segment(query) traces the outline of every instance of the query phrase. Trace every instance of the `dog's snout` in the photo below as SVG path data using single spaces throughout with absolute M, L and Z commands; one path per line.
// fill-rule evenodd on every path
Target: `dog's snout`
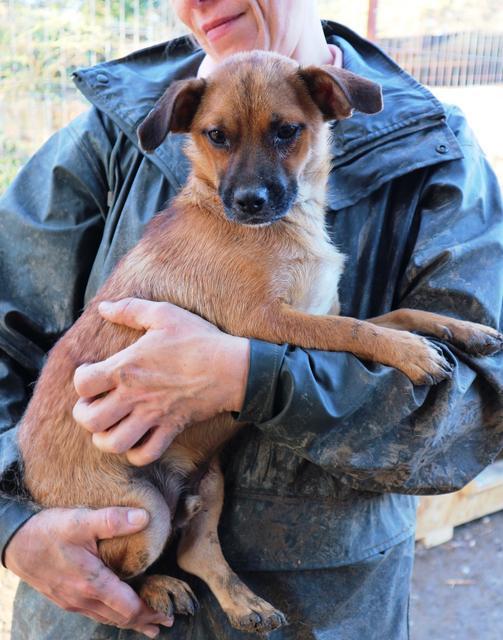
M 223 203 L 226 217 L 237 223 L 247 225 L 268 225 L 285 216 L 294 202 L 297 192 L 297 183 L 293 176 L 290 180 L 279 165 L 259 165 L 255 167 L 253 172 L 247 172 L 242 169 L 242 165 L 237 165 L 230 171 L 223 175 L 219 187 L 219 194 Z
M 268 199 L 268 193 L 266 187 L 263 186 L 259 187 L 254 187 L 244 186 L 237 189 L 234 194 L 234 201 L 236 206 L 242 213 L 251 215 L 256 214 L 261 212 Z

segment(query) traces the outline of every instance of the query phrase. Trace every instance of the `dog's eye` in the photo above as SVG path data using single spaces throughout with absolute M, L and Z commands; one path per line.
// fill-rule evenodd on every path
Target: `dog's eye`
M 211 130 L 207 131 L 207 135 L 212 143 L 217 146 L 227 146 L 228 140 L 223 131 L 216 129 Z
M 276 133 L 276 137 L 281 141 L 288 141 L 293 139 L 297 134 L 300 130 L 300 126 L 292 124 L 284 124 L 279 127 Z

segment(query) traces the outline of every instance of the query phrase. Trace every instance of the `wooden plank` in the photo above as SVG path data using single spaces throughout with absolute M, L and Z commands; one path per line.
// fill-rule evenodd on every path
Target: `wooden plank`
M 416 540 L 423 540 L 427 546 L 433 546 L 449 540 L 448 531 L 454 527 L 503 509 L 503 461 L 499 461 L 489 467 L 463 489 L 454 493 L 438 496 L 426 496 L 421 498 L 418 510 L 418 518 L 416 536 Z
M 453 538 L 454 532 L 454 527 L 447 526 L 442 528 L 438 528 L 426 534 L 421 540 L 423 546 L 427 548 L 431 548 L 445 543 L 449 541 Z

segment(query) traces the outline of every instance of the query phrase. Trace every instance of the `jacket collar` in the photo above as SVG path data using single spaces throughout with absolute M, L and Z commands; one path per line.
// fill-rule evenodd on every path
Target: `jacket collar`
M 382 112 L 373 116 L 357 113 L 350 119 L 334 123 L 332 145 L 333 168 L 337 170 L 333 180 L 334 186 L 328 195 L 328 207 L 334 210 L 351 205 L 389 181 L 415 169 L 462 157 L 462 153 L 452 132 L 445 122 L 445 112 L 440 102 L 423 86 L 418 83 L 375 46 L 342 25 L 326 21 L 323 25 L 328 42 L 338 45 L 344 51 L 344 68 L 383 85 L 384 107 Z M 183 36 L 167 43 L 141 50 L 120 59 L 76 71 L 73 79 L 82 93 L 99 109 L 105 113 L 120 127 L 133 143 L 137 146 L 136 129 L 169 83 L 177 79 L 195 75 L 204 55 L 188 36 Z M 185 136 L 171 135 L 150 157 L 176 188 L 185 182 L 188 169 L 187 161 L 180 162 L 180 152 Z
M 408 74 L 376 46 L 345 27 L 331 22 L 323 22 L 324 30 L 327 41 L 340 47 L 343 51 L 344 67 L 350 71 L 374 81 L 382 85 L 384 108 L 380 113 L 372 116 L 356 113 L 349 119 L 334 123 L 332 130 L 332 166 L 335 173 L 326 199 L 330 209 L 337 210 L 353 204 L 375 191 L 382 185 L 411 171 L 462 157 L 462 152 L 453 132 L 447 125 L 444 107 L 432 93 Z
M 108 116 L 128 137 L 134 145 L 138 146 L 136 131 L 138 126 L 148 113 L 169 84 L 175 80 L 196 75 L 204 54 L 188 36 L 182 36 L 169 42 L 143 49 L 116 60 L 77 70 L 73 75 L 76 86 L 91 103 Z M 188 160 L 180 153 L 185 136 L 170 135 L 162 146 L 149 156 L 176 189 L 183 185 L 188 173 Z

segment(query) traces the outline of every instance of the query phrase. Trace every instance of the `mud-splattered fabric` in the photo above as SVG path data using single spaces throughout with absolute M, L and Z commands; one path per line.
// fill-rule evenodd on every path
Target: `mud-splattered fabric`
M 436 340 L 454 370 L 453 378 L 433 387 L 414 387 L 407 378 L 393 368 L 365 363 L 350 355 L 253 342 L 246 399 L 240 417 L 252 424 L 228 447 L 225 464 L 227 491 L 221 531 L 224 550 L 233 567 L 241 571 L 314 571 L 358 564 L 409 538 L 414 531 L 415 494 L 451 491 L 462 486 L 493 460 L 503 446 L 503 357 L 475 358 Z M 136 142 L 135 129 L 171 80 L 195 74 L 203 55 L 186 37 L 75 73 L 76 83 L 94 107 L 57 134 L 29 162 L 0 201 L 0 477 L 6 493 L 16 491 L 18 454 L 14 428 L 29 398 L 30 388 L 53 341 L 72 323 L 123 254 L 138 240 L 146 223 L 180 189 L 189 168 L 182 152 L 184 137 L 172 134 L 154 154 L 144 157 Z M 326 218 L 330 236 L 347 258 L 340 288 L 343 314 L 366 319 L 406 305 L 497 326 L 501 323 L 503 288 L 503 236 L 501 199 L 497 181 L 460 111 L 443 105 L 372 45 L 341 26 L 326 23 L 327 38 L 343 50 L 345 67 L 383 85 L 385 108 L 373 117 L 357 114 L 332 126 L 333 170 L 330 177 Z M 0 501 L 0 549 L 34 511 L 4 496 Z M 36 628 L 43 619 L 34 611 L 30 622 Z
M 258 594 L 272 603 L 287 615 L 288 625 L 265 636 L 273 640 L 410 640 L 408 615 L 409 589 L 413 563 L 414 541 L 410 538 L 357 564 L 338 568 L 268 572 L 246 572 L 241 577 Z M 18 593 L 14 614 L 13 640 L 140 640 L 146 637 L 130 630 L 120 630 L 93 622 L 76 614 L 66 614 L 26 585 L 22 585 Z M 178 616 L 172 629 L 162 629 L 158 640 L 258 640 L 256 635 L 236 631 L 230 625 L 211 592 L 198 580 L 193 586 L 198 596 L 200 607 L 195 617 Z M 33 629 L 33 617 L 49 621 L 40 628 Z

